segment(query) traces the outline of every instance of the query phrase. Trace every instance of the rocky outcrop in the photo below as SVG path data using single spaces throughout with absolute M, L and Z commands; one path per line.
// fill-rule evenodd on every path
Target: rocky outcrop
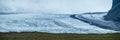
M 111 9 L 105 17 L 106 20 L 109 20 L 120 21 L 120 0 L 113 0 L 113 5 Z

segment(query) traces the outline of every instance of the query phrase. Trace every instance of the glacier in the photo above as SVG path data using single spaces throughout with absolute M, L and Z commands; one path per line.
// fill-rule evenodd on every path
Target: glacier
M 80 16 L 78 15 L 89 12 L 105 12 L 109 10 L 110 10 L 112 4 L 112 0 L 91 0 L 93 1 L 89 0 L 0 0 L 0 32 L 4 33 L 15 32 L 39 32 L 56 33 L 69 33 L 84 34 L 88 34 L 92 33 L 96 34 L 111 33 L 119 33 L 119 31 L 112 30 L 106 29 L 93 25 L 92 25 L 89 23 L 84 22 L 81 20 L 77 19 L 72 15 L 76 15 Z
M 95 33 L 99 34 L 106 33 L 116 33 L 120 31 L 108 30 L 110 29 L 105 29 L 92 25 L 91 25 L 88 23 L 86 23 L 82 21 L 71 17 L 71 15 L 75 15 L 73 14 L 53 14 L 43 13 L 45 14 L 39 13 L 22 13 L 18 14 L 6 14 L 0 15 L 0 32 L 41 32 L 56 33 L 71 33 L 84 34 Z

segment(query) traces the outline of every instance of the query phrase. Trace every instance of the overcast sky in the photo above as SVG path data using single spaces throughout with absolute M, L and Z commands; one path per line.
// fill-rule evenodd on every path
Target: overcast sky
M 1 13 L 2 11 L 6 12 L 4 11 L 11 12 L 44 12 L 48 13 L 46 12 L 51 13 L 62 13 L 60 14 L 64 13 L 68 13 L 66 14 L 73 13 L 78 13 L 93 12 L 99 12 L 108 11 L 111 7 L 112 3 L 111 5 L 112 1 L 113 0 L 0 0 L 0 9 Z

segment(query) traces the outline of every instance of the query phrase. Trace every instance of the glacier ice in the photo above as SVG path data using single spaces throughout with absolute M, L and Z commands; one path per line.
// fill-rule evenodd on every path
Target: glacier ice
M 82 34 L 95 33 L 99 34 L 100 33 L 116 33 L 117 31 L 105 29 L 92 25 L 89 24 L 84 22 L 70 17 L 72 14 L 47 14 L 43 13 L 45 14 L 37 13 L 23 13 L 19 14 L 15 14 L 5 15 L 0 15 L 0 32 L 41 32 L 56 33 L 75 33 Z
M 115 33 L 119 31 L 117 31 L 105 29 L 92 25 L 91 25 L 88 23 L 86 23 L 82 21 L 71 17 L 71 15 L 78 14 L 80 14 L 88 12 L 99 12 L 108 11 L 111 7 L 112 0 L 91 0 L 93 1 L 89 0 L 0 0 L 0 32 L 40 32 L 57 33 L 75 33 L 82 34 L 95 33 L 99 34 L 100 33 Z

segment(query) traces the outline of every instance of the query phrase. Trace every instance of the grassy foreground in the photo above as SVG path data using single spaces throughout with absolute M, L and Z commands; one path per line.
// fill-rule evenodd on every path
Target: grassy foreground
M 30 32 L 32 33 L 0 33 L 0 40 L 120 40 L 120 34 L 119 33 L 115 34 L 55 34 L 45 33 L 41 33 L 33 32 L 35 33 Z

